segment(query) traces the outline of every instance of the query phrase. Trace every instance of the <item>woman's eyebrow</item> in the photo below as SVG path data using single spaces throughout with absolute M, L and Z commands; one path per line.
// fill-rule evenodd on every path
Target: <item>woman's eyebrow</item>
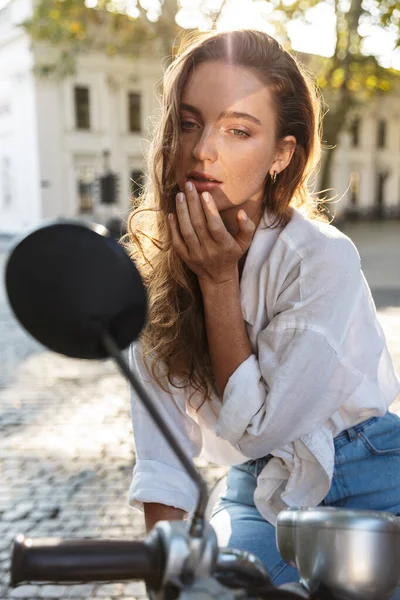
M 219 114 L 218 120 L 225 118 L 240 118 L 248 120 L 253 122 L 259 125 L 263 125 L 261 121 L 255 117 L 247 113 L 235 111 L 224 111 Z M 200 117 L 202 117 L 201 110 L 194 106 L 186 103 L 181 103 L 180 107 L 182 110 L 186 110 L 195 114 Z

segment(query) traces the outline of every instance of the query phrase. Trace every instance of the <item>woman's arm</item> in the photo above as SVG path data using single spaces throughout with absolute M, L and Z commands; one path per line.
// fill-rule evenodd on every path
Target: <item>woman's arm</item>
M 148 534 L 157 522 L 163 520 L 183 520 L 186 513 L 183 510 L 162 504 L 156 503 L 143 503 L 145 517 L 146 533 Z
M 178 507 L 184 513 L 190 513 L 196 506 L 198 493 L 197 486 L 186 472 L 167 441 L 161 433 L 135 391 L 131 388 L 131 413 L 136 456 L 132 480 L 128 496 L 128 502 L 132 507 L 141 508 L 147 504 L 154 504 L 159 506 Z M 192 459 L 200 454 L 202 443 L 201 428 L 186 412 L 185 389 L 174 388 L 167 383 L 167 391 L 163 390 L 147 371 L 144 361 L 141 343 L 134 343 L 130 350 L 130 366 L 156 404 L 159 412 L 181 446 Z M 149 527 L 157 520 L 167 517 L 151 508 L 148 510 Z
M 239 279 L 239 265 L 249 248 L 256 229 L 256 222 L 249 218 L 243 210 L 237 212 L 237 228 L 234 236 L 227 229 L 211 194 L 207 192 L 200 197 L 195 187 L 190 181 L 185 184 L 185 195 L 181 192 L 177 195 L 176 216 L 172 213 L 168 214 L 173 248 L 191 271 L 197 275 L 204 302 L 206 326 L 209 346 L 217 388 L 221 396 L 229 378 L 237 368 L 252 352 L 246 332 L 241 309 Z
M 240 297 L 239 275 L 237 270 L 236 276 L 227 282 L 219 284 L 200 282 L 204 308 L 208 345 L 217 387 L 221 398 L 229 378 L 244 361 L 251 356 L 252 351 L 245 327 L 242 311 Z
M 235 304 L 234 290 L 223 299 L 210 293 L 210 287 L 204 294 L 207 334 L 210 340 L 210 352 L 220 387 L 222 378 L 222 406 L 214 432 L 229 442 L 250 458 L 258 458 L 313 431 L 324 423 L 353 395 L 364 377 L 371 377 L 371 372 L 377 372 L 377 359 L 383 343 L 377 334 L 360 271 L 359 256 L 348 239 L 331 237 L 316 252 L 312 249 L 299 263 L 296 276 L 290 284 L 282 287 L 274 308 L 275 317 L 258 333 L 256 353 L 245 356 L 243 341 L 243 319 L 229 309 Z M 376 360 L 368 370 L 361 357 L 368 351 Z M 235 363 L 242 355 L 243 359 L 234 372 Z M 365 348 L 360 335 L 369 347 Z

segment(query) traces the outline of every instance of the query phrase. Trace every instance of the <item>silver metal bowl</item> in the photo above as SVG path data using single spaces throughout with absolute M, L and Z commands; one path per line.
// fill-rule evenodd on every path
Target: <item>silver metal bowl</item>
M 329 507 L 287 509 L 279 513 L 276 532 L 278 549 L 283 559 L 297 569 L 304 584 L 312 594 L 325 585 L 336 596 L 344 600 L 390 600 L 400 583 L 400 520 L 390 513 L 374 511 L 341 509 Z

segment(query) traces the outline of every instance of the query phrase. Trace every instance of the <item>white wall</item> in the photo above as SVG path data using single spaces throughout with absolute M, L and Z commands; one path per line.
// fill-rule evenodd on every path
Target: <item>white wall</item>
M 6 6 L 7 12 L 0 11 L 0 231 L 14 232 L 36 224 L 40 215 L 39 164 L 36 123 L 36 106 L 34 84 L 32 73 L 32 55 L 28 41 L 21 29 L 12 26 L 29 15 L 30 3 L 23 0 L 15 0 Z

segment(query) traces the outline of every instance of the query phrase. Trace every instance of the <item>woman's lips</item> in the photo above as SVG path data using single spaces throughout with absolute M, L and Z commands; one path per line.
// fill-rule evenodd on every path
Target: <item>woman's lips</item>
M 189 178 L 188 181 L 190 181 L 195 187 L 198 193 L 200 194 L 206 191 L 210 191 L 222 185 L 222 182 L 202 181 L 195 179 Z

